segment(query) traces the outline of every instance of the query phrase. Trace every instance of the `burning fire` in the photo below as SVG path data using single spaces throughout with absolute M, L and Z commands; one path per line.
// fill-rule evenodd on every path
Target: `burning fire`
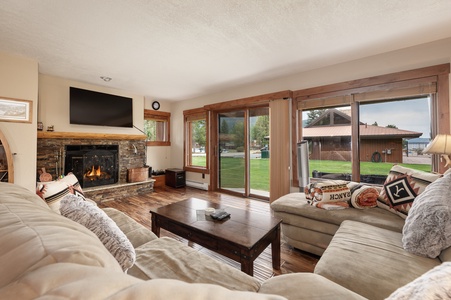
M 107 173 L 102 171 L 100 166 L 96 167 L 93 165 L 84 175 L 84 179 L 91 181 L 106 179 L 110 179 L 111 177 L 112 176 Z
M 85 176 L 90 177 L 96 176 L 98 177 L 102 174 L 101 169 L 101 167 L 95 168 L 94 164 L 91 169 L 91 171 L 88 171 L 85 175 Z

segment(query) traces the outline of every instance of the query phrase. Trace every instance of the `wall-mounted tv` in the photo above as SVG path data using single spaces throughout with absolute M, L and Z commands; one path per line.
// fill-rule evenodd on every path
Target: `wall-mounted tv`
M 70 88 L 70 124 L 106 126 L 121 127 L 133 127 L 133 99 L 125 97 L 71 87 Z

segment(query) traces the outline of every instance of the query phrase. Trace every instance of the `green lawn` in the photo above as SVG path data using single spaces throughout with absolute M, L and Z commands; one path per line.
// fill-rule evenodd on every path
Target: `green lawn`
M 244 158 L 221 157 L 221 187 L 226 188 L 244 188 Z M 265 191 L 269 191 L 269 159 L 251 159 L 250 162 L 251 173 L 250 180 L 251 189 Z M 310 176 L 314 170 L 329 173 L 351 173 L 351 162 L 333 161 L 326 161 L 312 160 L 309 162 Z M 370 174 L 375 175 L 387 175 L 394 163 L 385 163 L 361 162 L 361 174 L 366 175 Z M 430 165 L 414 164 L 399 164 L 407 167 L 428 172 L 432 171 Z M 193 164 L 198 165 L 205 165 L 205 157 L 193 157 Z
M 310 160 L 309 165 L 310 173 L 315 170 L 322 172 L 331 173 L 351 173 L 351 162 L 335 161 L 321 160 Z M 361 162 L 360 166 L 362 175 L 387 175 L 389 171 L 393 165 L 393 163 L 385 163 Z M 398 164 L 400 165 L 414 169 L 430 172 L 432 166 L 424 164 Z

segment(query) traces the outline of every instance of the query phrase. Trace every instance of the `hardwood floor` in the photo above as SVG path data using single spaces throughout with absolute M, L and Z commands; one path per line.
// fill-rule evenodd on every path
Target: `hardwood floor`
M 129 197 L 99 204 L 100 207 L 113 207 L 125 213 L 148 228 L 151 229 L 151 215 L 148 211 L 152 208 L 156 208 L 192 197 L 203 199 L 229 206 L 241 209 L 245 209 L 251 212 L 263 214 L 271 214 L 269 203 L 266 201 L 244 198 L 221 193 L 205 191 L 187 187 L 177 189 L 165 186 L 162 187 L 157 187 L 153 193 Z M 315 255 L 304 252 L 294 248 L 284 242 L 282 237 L 281 246 L 281 270 L 272 270 L 271 252 L 270 245 L 254 262 L 254 276 L 258 281 L 263 281 L 273 276 L 289 273 L 302 272 L 312 272 L 319 258 Z M 185 243 L 201 252 L 224 262 L 236 268 L 240 269 L 240 264 L 230 259 L 184 239 L 162 229 L 161 236 L 166 236 L 171 237 Z

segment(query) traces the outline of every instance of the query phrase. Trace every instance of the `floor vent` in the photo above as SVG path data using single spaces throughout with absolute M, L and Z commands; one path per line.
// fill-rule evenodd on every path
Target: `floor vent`
M 186 186 L 195 188 L 204 190 L 208 190 L 208 183 L 204 183 L 190 180 L 186 180 Z

